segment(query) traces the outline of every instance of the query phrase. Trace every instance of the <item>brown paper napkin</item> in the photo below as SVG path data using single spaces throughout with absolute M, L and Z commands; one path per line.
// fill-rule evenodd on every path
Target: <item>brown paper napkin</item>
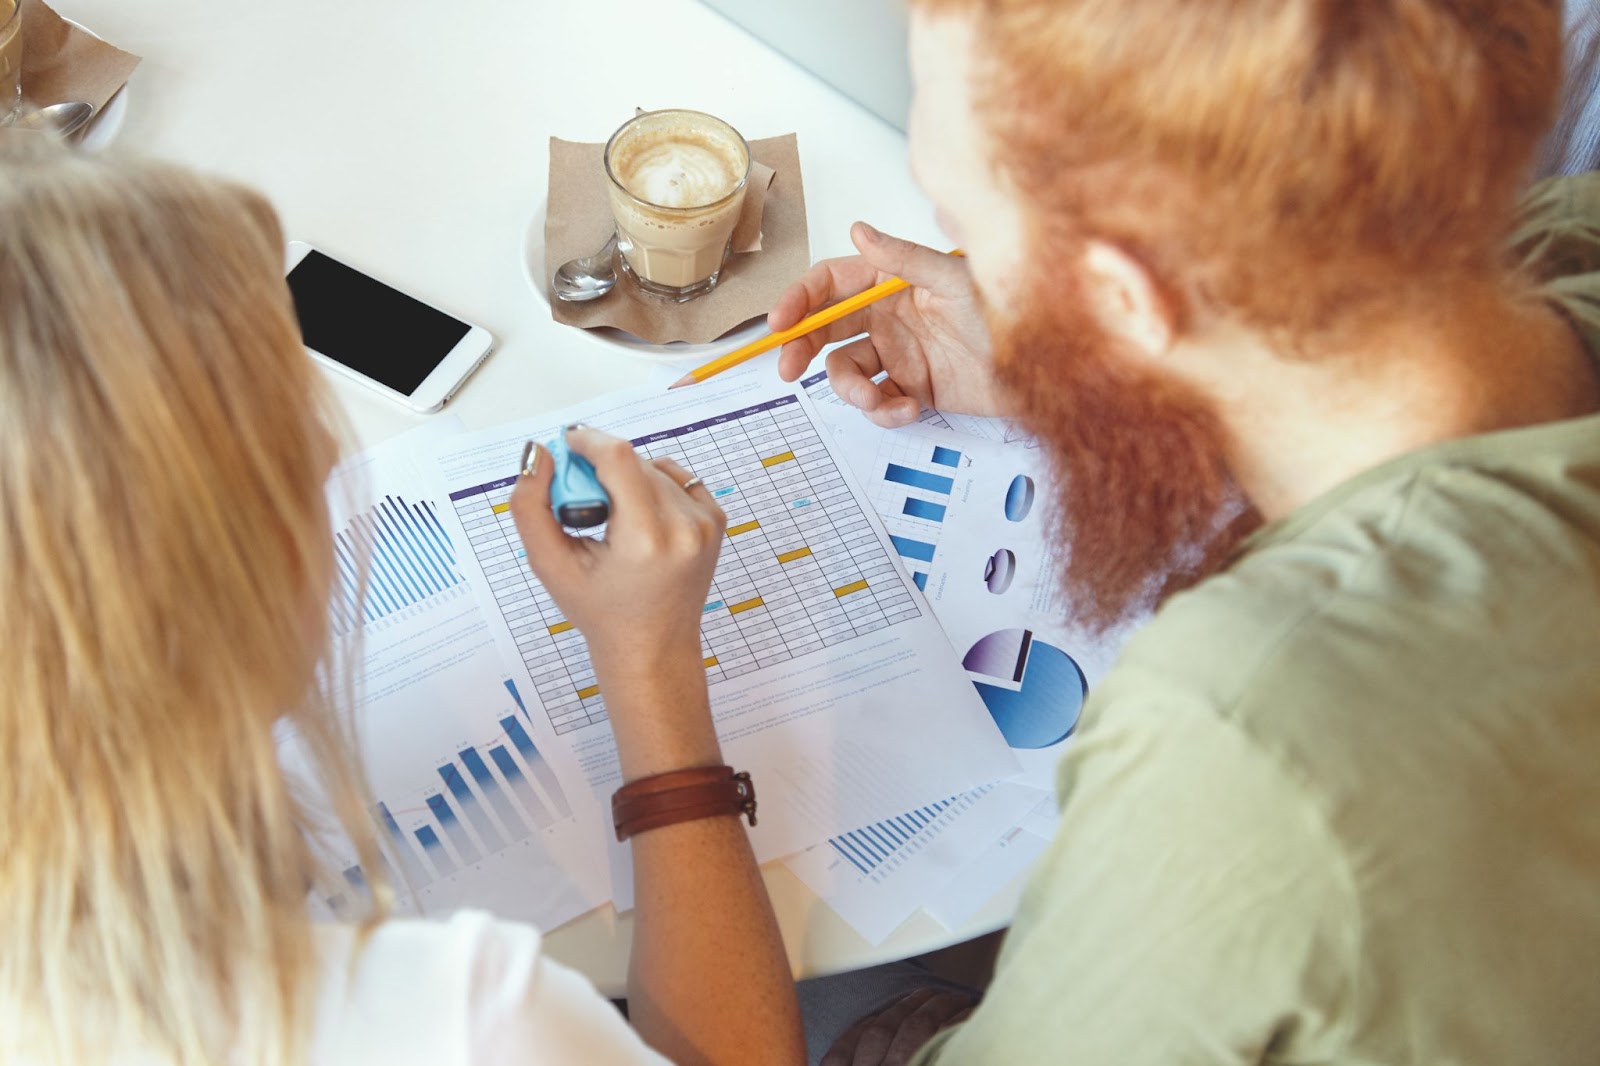
M 83 101 L 90 103 L 98 113 L 128 79 L 140 59 L 70 24 L 41 0 L 22 0 L 23 65 L 22 70 L 22 90 L 26 103 L 41 107 L 60 102 Z
M 554 320 L 582 328 L 615 327 L 653 343 L 710 341 L 767 311 L 780 293 L 810 266 L 809 242 L 796 137 L 790 135 L 749 142 L 754 164 L 744 207 L 733 237 L 733 250 L 715 291 L 680 305 L 644 295 L 624 276 L 610 295 L 590 303 L 568 304 L 549 296 Z M 603 145 L 551 139 L 548 211 L 545 230 L 545 283 L 549 294 L 549 281 L 560 264 L 572 258 L 591 254 L 603 246 L 613 227 L 603 168 Z

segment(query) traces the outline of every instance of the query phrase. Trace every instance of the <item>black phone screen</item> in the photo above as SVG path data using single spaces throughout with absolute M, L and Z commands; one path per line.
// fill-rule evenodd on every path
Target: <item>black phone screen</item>
M 287 279 L 306 346 L 402 394 L 411 395 L 469 331 L 470 326 L 313 249 L 291 270 Z

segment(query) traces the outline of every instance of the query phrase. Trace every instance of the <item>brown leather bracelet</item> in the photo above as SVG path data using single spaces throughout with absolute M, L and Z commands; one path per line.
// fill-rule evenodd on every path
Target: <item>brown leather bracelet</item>
M 624 841 L 640 832 L 682 822 L 727 815 L 745 815 L 751 826 L 756 825 L 756 794 L 748 772 L 737 772 L 725 765 L 678 770 L 630 782 L 612 795 L 613 822 L 618 841 Z

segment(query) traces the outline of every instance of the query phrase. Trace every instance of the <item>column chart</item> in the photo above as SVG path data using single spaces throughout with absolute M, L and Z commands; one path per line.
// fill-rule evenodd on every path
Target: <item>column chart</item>
M 414 503 L 390 494 L 367 510 L 352 516 L 347 525 L 333 533 L 339 586 L 333 600 L 334 627 L 341 635 L 357 624 L 369 625 L 413 609 L 437 595 L 461 585 L 463 580 L 456 568 L 454 551 L 429 501 Z M 360 585 L 363 561 L 366 567 L 364 595 Z
M 700 477 L 728 516 L 727 536 L 702 617 L 703 663 L 713 684 L 920 616 L 920 609 L 797 396 L 789 395 L 633 440 L 642 455 L 674 458 Z M 515 477 L 452 492 L 450 498 L 556 733 L 561 734 L 605 721 L 605 705 L 580 635 L 526 568 L 508 505 Z
M 415 889 L 522 841 L 572 814 L 570 805 L 555 775 L 518 718 L 510 714 L 499 720 L 500 732 L 484 743 L 462 745 L 453 759 L 439 761 L 435 770 L 440 787 L 422 791 L 403 803 L 378 802 L 374 812 L 406 881 Z

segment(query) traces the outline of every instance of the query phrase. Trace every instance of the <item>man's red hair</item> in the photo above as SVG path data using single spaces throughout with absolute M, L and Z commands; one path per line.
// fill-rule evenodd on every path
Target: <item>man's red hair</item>
M 1137 253 L 1184 310 L 1210 306 L 1296 343 L 1397 310 L 1464 277 L 1480 279 L 1497 272 L 1515 198 L 1553 109 L 1560 78 L 1560 14 L 1557 0 L 914 0 L 923 12 L 970 17 L 977 39 L 976 99 L 1001 172 L 1034 211 Z

